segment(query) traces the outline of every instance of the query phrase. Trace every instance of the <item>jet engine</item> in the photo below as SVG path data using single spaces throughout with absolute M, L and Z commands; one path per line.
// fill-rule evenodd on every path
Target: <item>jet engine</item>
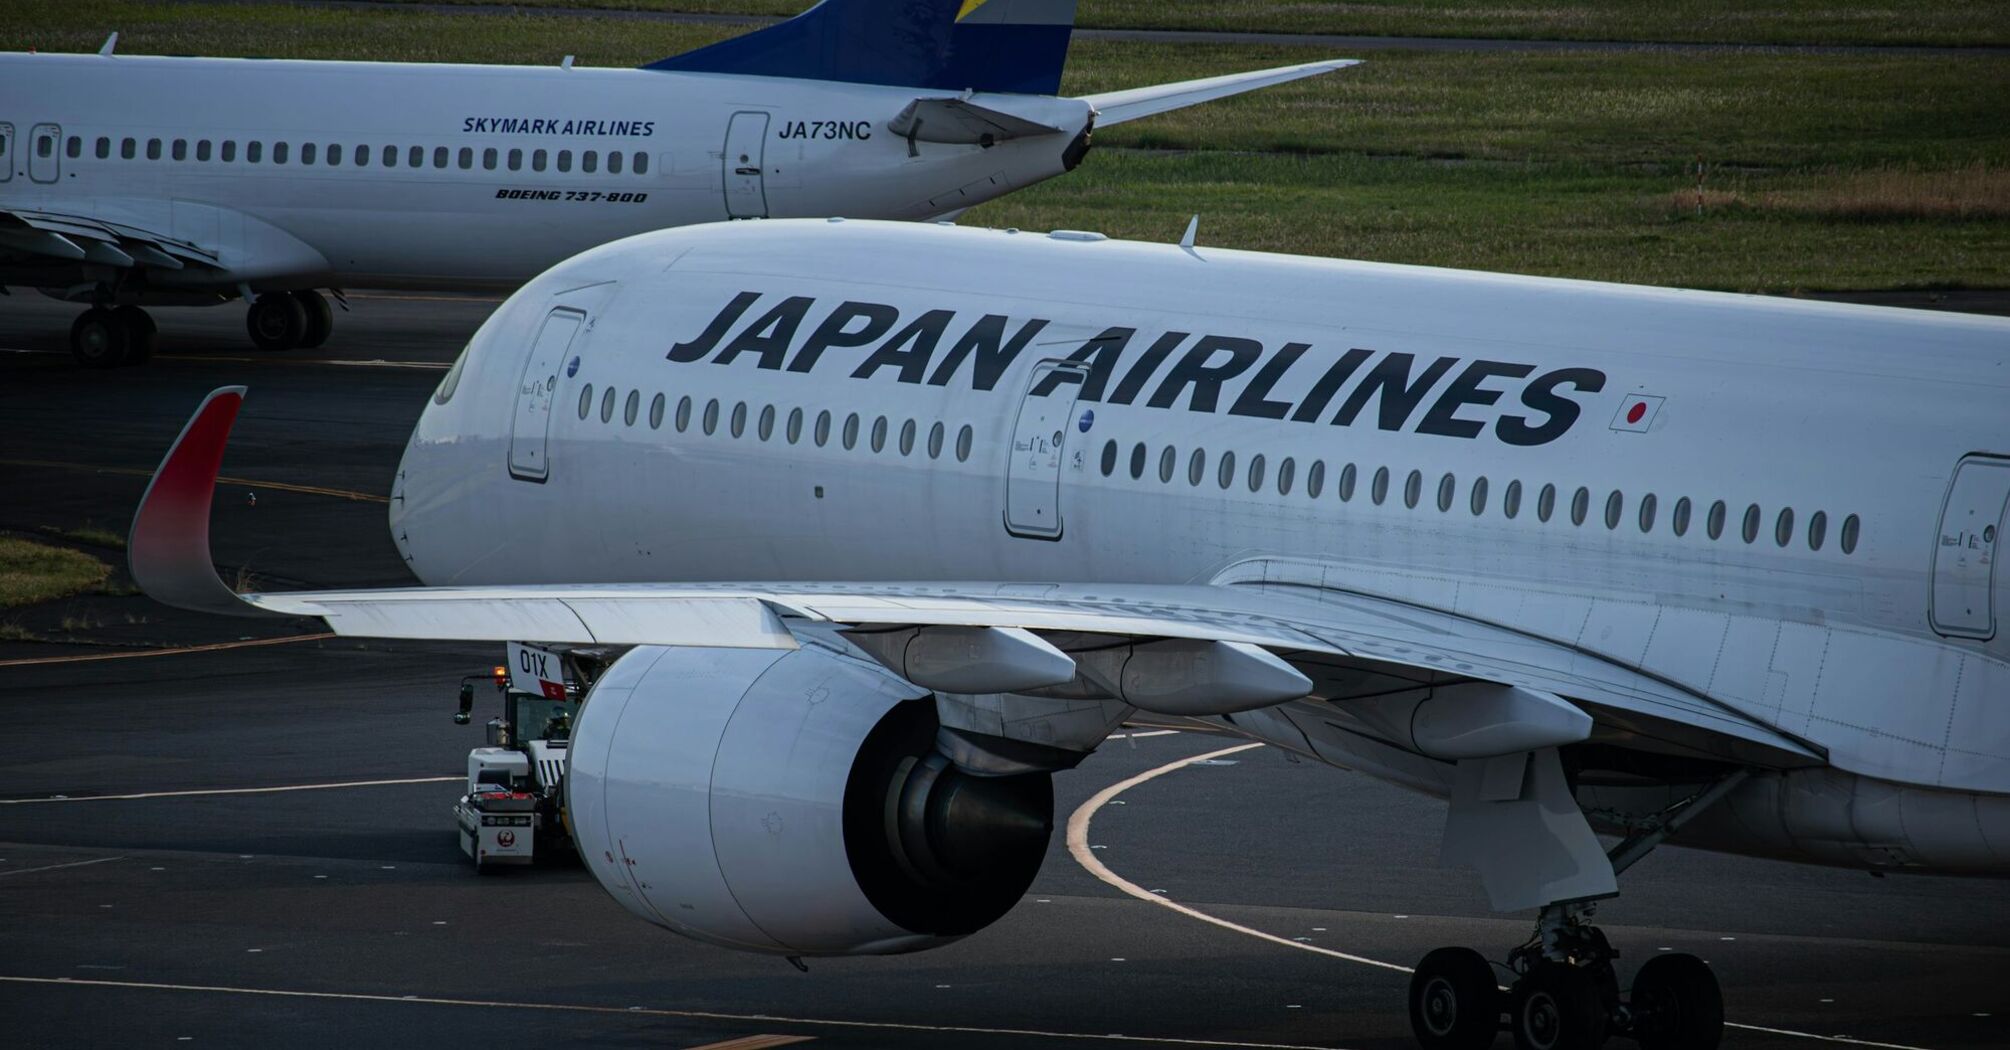
M 935 747 L 938 727 L 933 697 L 878 665 L 817 644 L 791 650 L 642 646 L 622 655 L 596 682 L 574 728 L 566 785 L 568 811 L 581 856 L 602 886 L 637 916 L 686 936 L 730 948 L 795 956 L 896 953 L 941 946 L 984 927 L 1009 911 L 1031 884 L 1052 835 L 1053 796 L 1047 773 L 981 777 L 954 767 Z

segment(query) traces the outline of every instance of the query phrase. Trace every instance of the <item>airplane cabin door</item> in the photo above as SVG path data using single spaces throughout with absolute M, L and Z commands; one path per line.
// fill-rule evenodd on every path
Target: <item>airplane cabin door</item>
M 14 145 L 14 126 L 10 123 L 0 122 L 0 183 L 10 181 L 14 173 L 15 156 Z
M 2004 545 L 2003 530 L 2010 525 L 2005 511 L 2010 510 L 2010 459 L 1971 455 L 1959 463 L 1944 507 L 1932 564 L 1933 579 L 1931 617 L 1934 629 L 1942 635 L 1989 640 L 1995 633 L 1996 560 Z
M 746 111 L 733 114 L 727 131 L 723 161 L 727 217 L 733 219 L 766 217 L 768 213 L 763 180 L 764 148 L 769 117 L 766 112 Z
M 1062 532 L 1060 480 L 1068 429 L 1087 374 L 1085 366 L 1073 362 L 1045 361 L 1036 365 L 1016 420 L 1008 459 L 1005 525 L 1010 534 L 1029 538 L 1058 539 Z
M 28 169 L 31 180 L 40 183 L 52 183 L 58 180 L 60 172 L 60 150 L 61 128 L 55 124 L 37 124 L 31 131 L 29 147 Z
M 542 482 L 549 476 L 548 437 L 558 376 L 570 347 L 586 316 L 579 310 L 561 307 L 550 311 L 532 343 L 519 383 L 509 454 L 510 474 L 518 479 Z

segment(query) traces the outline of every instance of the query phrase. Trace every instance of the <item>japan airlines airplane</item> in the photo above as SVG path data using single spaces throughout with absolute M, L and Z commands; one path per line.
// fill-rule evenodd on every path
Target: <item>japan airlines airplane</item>
M 333 317 L 320 287 L 511 288 L 579 250 L 651 229 L 732 218 L 843 215 L 905 219 L 938 218 L 1073 169 L 1088 151 L 1092 129 L 1351 65 L 1338 60 L 1074 98 L 1055 98 L 1074 18 L 1074 0 L 825 0 L 797 18 L 636 70 L 465 65 L 115 56 L 116 33 L 98 55 L 0 54 L 0 282 L 91 305 L 71 328 L 71 350 L 86 365 L 106 367 L 145 360 L 156 338 L 145 304 L 211 304 L 245 298 L 251 340 L 266 351 L 320 345 Z
M 627 648 L 592 685 L 572 738 L 565 797 L 583 857 L 602 886 L 642 919 L 718 945 L 791 955 L 918 951 L 967 935 L 1002 915 L 1030 884 L 1051 831 L 1051 771 L 1072 766 L 1135 713 L 1193 721 L 1448 798 L 1447 859 L 1477 867 L 1495 908 L 1539 910 L 1536 936 L 1508 954 L 1509 994 L 1477 951 L 1448 947 L 1425 957 L 1410 990 L 1413 1026 L 1427 1048 L 1485 1047 L 1505 1021 L 1522 1047 L 1587 1048 L 1620 1031 L 1653 1048 L 1713 1048 L 1723 1017 L 1716 981 L 1694 956 L 1656 955 L 1623 993 L 1591 909 L 1658 842 L 1881 871 L 2010 876 L 2010 575 L 1997 570 L 2010 487 L 2010 321 L 1978 317 L 1114 241 L 1096 235 L 832 220 L 696 226 L 637 236 L 575 256 L 522 288 L 479 330 L 425 408 L 392 486 L 390 529 L 423 588 L 238 595 L 218 580 L 207 553 L 208 502 L 242 387 L 211 394 L 167 456 L 136 517 L 129 547 L 134 579 L 163 602 L 205 611 L 315 617 L 345 636 L 511 640 Z

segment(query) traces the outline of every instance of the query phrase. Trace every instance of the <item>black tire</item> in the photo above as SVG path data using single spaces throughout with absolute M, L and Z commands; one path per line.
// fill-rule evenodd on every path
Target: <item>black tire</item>
M 1447 947 L 1433 950 L 1418 964 L 1409 986 L 1409 1015 L 1415 1039 L 1426 1050 L 1484 1050 L 1492 1044 L 1499 1030 L 1503 1001 L 1491 967 L 1478 952 L 1468 948 Z
M 94 307 L 83 312 L 73 323 L 70 335 L 70 349 L 76 360 L 86 368 L 107 369 L 122 366 L 127 362 L 130 345 L 130 332 L 113 311 L 102 307 Z
M 298 347 L 307 330 L 306 313 L 299 300 L 289 293 L 267 293 L 257 297 L 247 313 L 247 329 L 254 345 L 266 352 L 280 352 Z
M 1716 1050 L 1721 1041 L 1724 1015 L 1721 988 L 1709 966 L 1694 955 L 1675 953 L 1652 957 L 1635 975 L 1631 993 L 1632 1033 L 1645 1050 Z
M 1607 1035 L 1608 1012 L 1595 975 L 1579 967 L 1546 961 L 1516 982 L 1511 993 L 1510 1020 L 1516 1046 L 1522 1050 L 1595 1050 L 1604 1043 Z
M 332 309 L 324 296 L 311 288 L 291 293 L 301 303 L 306 319 L 305 329 L 297 347 L 303 349 L 311 349 L 321 346 L 331 334 L 334 321 Z
M 153 355 L 158 345 L 157 325 L 144 309 L 129 305 L 116 308 L 113 312 L 115 320 L 126 329 L 128 336 L 127 350 L 123 363 L 127 365 L 145 364 Z

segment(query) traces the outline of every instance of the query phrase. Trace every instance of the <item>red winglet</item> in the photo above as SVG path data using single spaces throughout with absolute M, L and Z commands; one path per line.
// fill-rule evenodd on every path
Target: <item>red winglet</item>
M 136 583 L 150 597 L 165 604 L 196 611 L 242 616 L 274 615 L 245 602 L 217 576 L 209 549 L 209 523 L 213 494 L 227 439 L 247 388 L 233 385 L 215 390 L 200 405 L 156 471 L 136 513 L 128 540 L 129 568 Z

